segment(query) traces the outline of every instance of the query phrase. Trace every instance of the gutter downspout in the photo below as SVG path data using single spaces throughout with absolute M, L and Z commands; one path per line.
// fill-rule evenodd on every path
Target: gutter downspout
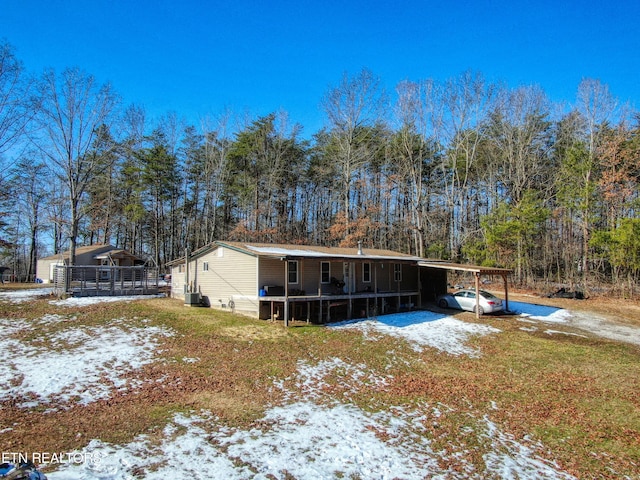
M 185 280 L 184 293 L 192 293 L 190 292 L 190 288 L 189 281 L 190 283 L 189 272 L 189 252 L 188 248 L 189 247 L 185 248 Z

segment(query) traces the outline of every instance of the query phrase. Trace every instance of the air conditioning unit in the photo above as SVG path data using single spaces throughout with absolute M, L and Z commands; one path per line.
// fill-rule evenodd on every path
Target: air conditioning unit
M 201 303 L 201 294 L 198 292 L 194 293 L 185 293 L 185 299 L 184 304 L 187 306 L 199 306 Z

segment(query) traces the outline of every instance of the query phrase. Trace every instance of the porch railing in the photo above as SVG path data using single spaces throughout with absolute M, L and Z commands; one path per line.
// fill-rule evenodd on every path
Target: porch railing
M 65 295 L 78 296 L 121 296 L 155 294 L 159 292 L 159 281 L 158 268 L 146 266 L 54 266 L 53 279 L 54 293 L 59 296 Z

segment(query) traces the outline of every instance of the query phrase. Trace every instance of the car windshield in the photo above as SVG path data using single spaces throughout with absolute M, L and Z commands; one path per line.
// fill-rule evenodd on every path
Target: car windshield
M 481 295 L 486 298 L 497 298 L 496 296 L 490 293 L 485 291 L 480 291 Z

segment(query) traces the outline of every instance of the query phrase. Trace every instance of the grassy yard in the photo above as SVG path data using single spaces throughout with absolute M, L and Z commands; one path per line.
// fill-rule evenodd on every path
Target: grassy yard
M 483 317 L 478 321 L 500 329 L 500 333 L 470 339 L 480 356 L 451 355 L 429 347 L 418 351 L 400 338 L 380 335 L 373 338 L 357 330 L 300 325 L 289 327 L 207 309 L 187 308 L 173 299 L 156 299 L 54 309 L 47 298 L 18 304 L 3 303 L 1 317 L 9 321 L 32 321 L 54 312 L 65 317 L 65 322 L 46 324 L 47 334 L 52 336 L 70 322 L 88 327 L 106 325 L 114 319 L 126 319 L 126 328 L 164 327 L 175 333 L 160 340 L 156 354 L 160 359 L 125 375 L 141 381 L 136 388 L 120 391 L 82 406 L 73 402 L 53 410 L 46 405 L 24 408 L 16 398 L 2 399 L 0 413 L 0 451 L 70 451 L 84 448 L 92 438 L 117 445 L 131 442 L 140 435 L 159 439 L 165 426 L 176 414 L 205 411 L 230 428 L 254 428 L 261 425 L 266 409 L 285 403 L 293 395 L 303 400 L 306 386 L 295 378 L 302 362 L 315 365 L 340 359 L 343 363 L 324 378 L 313 402 L 329 406 L 342 402 L 372 413 L 395 408 L 422 412 L 420 431 L 427 437 L 443 469 L 462 478 L 471 465 L 481 478 L 488 453 L 495 453 L 495 442 L 485 433 L 487 421 L 520 445 L 535 447 L 538 455 L 578 478 L 640 478 L 640 347 L 606 340 L 556 324 L 556 334 L 527 330 L 518 317 Z M 361 380 L 355 389 L 348 368 L 356 365 L 371 378 L 383 378 L 384 382 Z M 33 331 L 12 334 L 23 342 L 35 341 Z M 456 318 L 470 323 L 477 322 L 472 314 L 456 313 Z M 64 341 L 44 347 L 64 351 Z

